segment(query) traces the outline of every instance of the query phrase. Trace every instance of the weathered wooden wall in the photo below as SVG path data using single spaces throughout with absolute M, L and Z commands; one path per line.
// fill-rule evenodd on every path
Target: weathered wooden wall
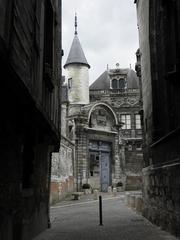
M 0 123 L 0 193 L 0 240 L 27 240 L 31 239 L 40 232 L 47 228 L 49 224 L 50 165 L 51 161 L 51 151 L 59 151 L 60 135 L 60 100 L 61 58 L 61 0 L 31 0 L 27 1 L 13 0 L 0 0 L 0 70 L 1 74 L 0 103 L 1 114 Z
M 59 111 L 58 107 L 59 103 L 59 93 L 61 69 L 60 65 L 61 53 L 60 33 L 61 20 L 58 13 L 60 12 L 58 4 L 59 0 L 50 1 L 50 0 L 42 1 L 28 1 L 28 2 L 17 0 L 10 0 L 6 1 L 1 1 L 0 16 L 1 25 L 0 28 L 0 36 L 2 44 L 2 50 L 10 65 L 17 75 L 18 79 L 23 82 L 29 93 L 35 102 L 36 106 L 46 117 L 49 122 L 50 123 L 58 129 Z M 48 43 L 53 49 L 48 50 L 51 54 L 51 58 L 52 66 L 48 67 L 47 62 L 46 54 L 48 47 Z M 52 36 L 49 37 L 50 33 L 46 33 L 49 28 L 46 26 L 50 20 L 53 21 L 49 27 L 52 27 Z M 52 19 L 45 21 L 50 16 L 46 14 L 52 14 Z M 51 6 L 48 12 L 45 10 Z M 52 42 L 45 43 L 50 39 Z

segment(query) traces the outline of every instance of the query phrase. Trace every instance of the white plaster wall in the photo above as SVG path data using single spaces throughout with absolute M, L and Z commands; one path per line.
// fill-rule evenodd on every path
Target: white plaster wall
M 60 152 L 58 153 L 52 153 L 52 174 L 51 179 L 54 181 L 63 181 L 67 179 L 71 176 L 73 176 L 73 156 L 72 149 L 62 144 L 61 144 L 60 148 Z
M 71 64 L 73 65 L 68 65 L 66 68 L 68 76 L 68 78 L 72 78 L 72 86 L 69 90 L 69 99 L 70 103 L 79 104 L 88 104 L 89 102 L 89 75 L 88 68 L 89 67 L 78 64 Z
M 66 104 L 62 104 L 61 107 L 61 135 L 65 137 L 67 136 L 67 108 Z

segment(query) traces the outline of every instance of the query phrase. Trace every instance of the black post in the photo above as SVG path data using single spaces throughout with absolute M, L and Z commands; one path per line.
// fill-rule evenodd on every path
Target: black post
M 99 196 L 99 225 L 102 226 L 103 226 L 102 212 L 102 196 Z

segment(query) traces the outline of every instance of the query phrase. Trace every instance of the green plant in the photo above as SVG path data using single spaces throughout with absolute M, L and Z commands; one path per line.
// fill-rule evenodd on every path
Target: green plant
M 84 183 L 82 186 L 83 189 L 90 189 L 91 187 L 92 186 L 88 183 Z

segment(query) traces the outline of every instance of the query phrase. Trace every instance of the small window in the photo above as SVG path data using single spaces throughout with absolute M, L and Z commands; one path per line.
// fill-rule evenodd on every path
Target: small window
M 132 150 L 132 145 L 130 143 L 128 146 L 128 151 L 132 151 L 133 149 Z
M 119 87 L 120 89 L 125 88 L 125 79 L 121 78 L 120 80 L 119 78 Z
M 135 123 L 136 129 L 141 129 L 141 119 L 139 114 L 136 114 L 135 117 Z
M 71 133 L 72 129 L 72 125 L 70 125 L 69 128 L 69 135 Z
M 112 82 L 112 87 L 113 89 L 117 89 L 118 88 L 118 84 L 117 79 L 113 79 Z
M 129 114 L 123 114 L 125 115 L 121 115 L 121 121 L 123 124 L 122 129 L 131 129 L 131 115 Z
M 90 176 L 94 176 L 95 177 L 99 176 L 99 155 L 95 153 L 95 154 L 93 153 L 91 154 L 90 155 Z
M 68 81 L 68 88 L 71 89 L 72 87 L 72 78 L 69 78 Z
M 141 143 L 137 143 L 136 146 L 136 150 L 138 151 L 142 151 L 142 144 Z
M 125 87 L 125 79 L 123 78 L 118 79 L 120 80 L 114 79 L 112 81 L 112 89 L 124 89 Z

